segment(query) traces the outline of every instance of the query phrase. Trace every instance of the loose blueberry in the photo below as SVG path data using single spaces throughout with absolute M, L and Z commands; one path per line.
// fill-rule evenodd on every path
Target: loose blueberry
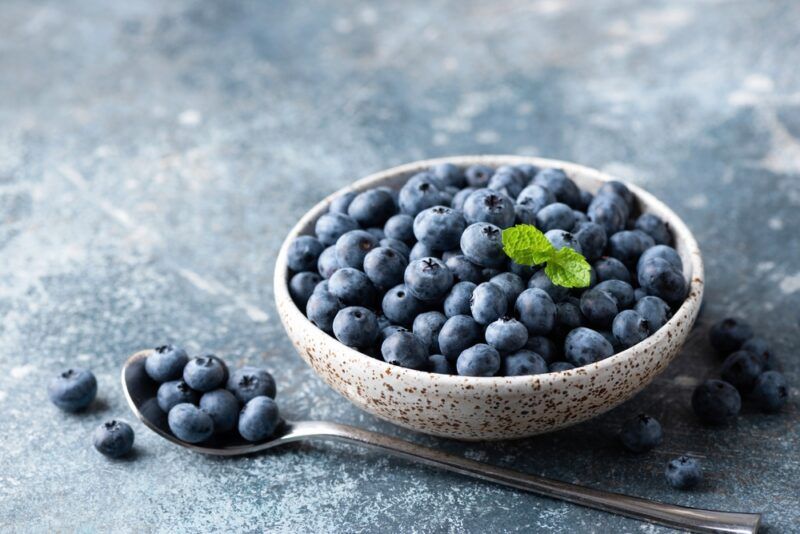
M 741 408 L 741 398 L 735 387 L 725 381 L 710 379 L 697 386 L 692 396 L 692 406 L 695 413 L 704 423 L 715 425 L 723 424 L 733 419 L 738 415 Z
M 453 285 L 453 275 L 443 262 L 439 258 L 429 257 L 418 260 L 412 261 L 405 270 L 404 277 L 405 286 L 416 298 L 424 302 L 434 302 L 443 299 Z
M 384 315 L 393 323 L 404 326 L 411 326 L 414 319 L 422 310 L 424 306 L 423 302 L 416 298 L 403 283 L 389 290 L 384 296 L 382 302 L 382 310 Z
M 763 366 L 757 355 L 748 351 L 742 350 L 731 353 L 725 360 L 722 365 L 720 373 L 722 379 L 732 385 L 743 394 L 745 394 L 752 390 L 758 377 L 763 372 Z
M 362 230 L 352 230 L 342 235 L 336 242 L 336 255 L 338 263 L 342 267 L 350 267 L 362 270 L 364 257 L 372 250 L 378 246 L 379 242 L 373 235 L 366 231 Z
M 551 332 L 555 325 L 557 312 L 556 306 L 548 293 L 541 289 L 535 288 L 529 288 L 522 292 L 515 303 L 515 311 L 517 316 L 526 327 L 530 336 L 546 335 Z
M 726 355 L 739 349 L 749 339 L 753 337 L 753 331 L 749 324 L 737 318 L 725 318 L 713 325 L 710 330 L 709 335 L 711 346 L 721 354 Z
M 439 336 L 439 346 L 442 354 L 447 357 L 449 361 L 455 361 L 461 353 L 463 351 L 478 342 L 482 337 L 482 328 L 472 317 L 465 315 L 456 315 L 447 320 L 440 331 Z
M 388 325 L 380 329 L 379 341 L 382 342 L 396 333 L 401 332 L 408 332 L 409 330 L 403 326 L 395 325 Z
M 109 420 L 97 427 L 93 435 L 93 445 L 97 451 L 106 456 L 113 458 L 119 458 L 128 454 L 132 449 L 134 441 L 134 432 L 130 425 L 123 421 L 113 420 Z
M 462 189 L 457 193 L 454 196 L 451 202 L 451 207 L 462 211 L 467 198 L 477 189 L 470 187 L 466 188 Z
M 762 337 L 755 336 L 750 338 L 741 345 L 741 350 L 746 350 L 757 355 L 765 371 L 773 370 L 778 371 L 781 369 L 776 356 L 770 347 L 769 343 Z
M 463 207 L 464 218 L 469 225 L 482 222 L 492 224 L 500 228 L 506 228 L 512 226 L 515 220 L 515 216 L 514 202 L 507 196 L 501 192 L 488 189 L 478 189 L 468 196 Z
M 213 422 L 214 433 L 222 433 L 227 432 L 236 427 L 240 408 L 239 402 L 232 392 L 225 389 L 218 389 L 203 394 L 200 400 L 199 405 L 200 409 L 209 415 Z
M 238 427 L 239 434 L 245 439 L 251 442 L 261 441 L 273 435 L 278 426 L 280 419 L 278 407 L 274 400 L 265 396 L 258 396 L 247 402 L 239 414 Z
M 564 347 L 564 351 L 566 360 L 574 365 L 579 367 L 602 360 L 611 356 L 614 354 L 614 348 L 601 334 L 591 329 L 584 327 L 579 327 L 568 334 L 565 340 Z
M 183 369 L 188 361 L 188 355 L 184 349 L 170 345 L 164 345 L 156 348 L 149 354 L 145 361 L 145 371 L 152 379 L 158 382 L 163 382 L 179 378 L 182 374 Z
M 413 227 L 414 235 L 418 241 L 423 243 L 433 250 L 450 250 L 458 247 L 461 235 L 466 227 L 464 217 L 460 211 L 443 206 L 435 206 L 421 212 L 415 217 Z
M 321 242 L 312 236 L 304 235 L 296 238 L 290 243 L 287 253 L 287 264 L 291 270 L 298 272 L 315 270 L 318 259 L 324 248 Z
M 638 313 L 648 322 L 651 334 L 654 333 L 665 324 L 671 315 L 671 311 L 667 303 L 658 297 L 654 296 L 644 296 L 637 301 L 633 309 Z
M 339 341 L 348 346 L 358 348 L 365 348 L 370 346 L 377 340 L 379 333 L 377 318 L 373 312 L 363 307 L 355 306 L 350 306 L 339 311 L 333 321 L 333 331 L 335 336 Z
M 762 411 L 769 413 L 776 413 L 785 405 L 788 399 L 788 388 L 784 376 L 780 373 L 776 371 L 766 371 L 760 375 L 756 380 L 751 394 L 751 398 Z
M 249 366 L 245 366 L 233 372 L 229 378 L 226 387 L 229 391 L 233 393 L 238 400 L 243 404 L 258 396 L 266 396 L 274 399 L 276 395 L 276 384 L 272 375 L 264 369 Z
M 200 393 L 192 389 L 182 380 L 176 380 L 163 383 L 159 386 L 156 396 L 158 405 L 164 413 L 168 413 L 175 405 L 186 403 L 193 404 L 197 404 L 200 397 Z
M 485 332 L 485 338 L 487 343 L 495 348 L 499 351 L 504 353 L 517 351 L 526 345 L 528 337 L 527 328 L 518 320 L 508 316 L 504 316 L 488 325 Z
M 381 351 L 384 361 L 391 364 L 411 369 L 422 370 L 426 368 L 428 361 L 428 353 L 422 341 L 414 334 L 410 332 L 397 332 L 384 340 L 381 346 Z
M 321 216 L 317 221 L 315 225 L 315 232 L 318 239 L 323 245 L 327 246 L 334 245 L 341 236 L 350 231 L 358 230 L 359 226 L 357 222 L 346 214 L 340 213 L 328 213 Z
M 184 368 L 183 373 L 183 381 L 196 391 L 205 392 L 222 387 L 226 382 L 228 378 L 228 369 L 224 362 L 219 358 L 210 354 L 205 356 L 194 358 L 189 361 Z
M 501 374 L 505 376 L 514 376 L 544 374 L 549 371 L 547 363 L 542 356 L 532 351 L 523 350 L 515 353 L 510 354 L 503 359 L 501 370 Z
M 619 437 L 624 447 L 630 451 L 636 453 L 642 453 L 650 450 L 661 444 L 663 437 L 662 429 L 660 423 L 655 419 L 646 414 L 642 413 L 628 420 L 623 425 Z
M 456 364 L 458 374 L 464 376 L 494 376 L 500 368 L 501 364 L 501 358 L 496 349 L 486 344 L 477 344 L 463 351 L 458 357 Z
M 419 315 L 414 319 L 413 324 L 412 331 L 422 342 L 428 352 L 433 353 L 439 352 L 438 337 L 440 331 L 447 319 L 445 315 L 437 311 L 429 311 Z
M 199 443 L 208 439 L 213 434 L 214 428 L 213 421 L 210 415 L 203 411 L 193 404 L 184 403 L 175 405 L 169 412 L 168 417 L 168 425 L 172 433 L 179 439 L 185 442 L 192 443 Z
M 328 291 L 345 305 L 350 305 L 371 306 L 375 299 L 376 291 L 367 274 L 355 268 L 347 267 L 338 270 L 333 274 L 329 280 Z
M 698 485 L 702 480 L 702 471 L 699 460 L 685 456 L 670 460 L 667 464 L 665 472 L 666 479 L 671 486 L 676 489 L 685 490 L 690 489 Z
M 358 222 L 363 227 L 382 227 L 390 216 L 394 214 L 397 208 L 394 199 L 390 193 L 385 190 L 375 188 L 359 193 L 350 203 L 348 209 L 348 215 Z
M 91 371 L 85 369 L 73 368 L 65 371 L 53 378 L 48 385 L 48 395 L 51 402 L 64 411 L 77 412 L 89 406 L 96 396 L 97 390 L 97 380 Z
M 379 247 L 372 250 L 365 256 L 363 264 L 364 272 L 375 287 L 380 288 L 389 288 L 399 284 L 403 281 L 403 276 L 408 263 L 405 257 L 393 249 L 384 247 Z

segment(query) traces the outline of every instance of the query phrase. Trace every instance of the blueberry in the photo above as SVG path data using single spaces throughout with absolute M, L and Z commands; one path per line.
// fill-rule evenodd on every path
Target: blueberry
M 306 305 L 306 314 L 309 320 L 316 326 L 328 334 L 332 334 L 332 327 L 335 316 L 342 307 L 341 301 L 332 294 L 326 291 L 319 291 L 311 295 Z
M 97 427 L 93 435 L 93 445 L 97 451 L 106 456 L 113 458 L 118 458 L 127 455 L 132 449 L 134 441 L 134 432 L 130 425 L 123 421 L 113 420 L 109 420 Z
M 530 336 L 546 335 L 551 332 L 555 325 L 557 312 L 556 307 L 550 295 L 543 290 L 536 288 L 529 288 L 522 292 L 515 303 L 515 310 L 520 321 L 527 327 Z
M 168 414 L 168 424 L 171 431 L 177 438 L 185 442 L 192 443 L 198 443 L 206 440 L 213 434 L 214 428 L 212 417 L 193 404 L 185 403 L 180 403 L 171 408 Z
M 385 248 L 389 248 L 399 253 L 408 261 L 411 253 L 411 248 L 402 241 L 396 239 L 390 238 L 384 238 L 379 241 L 379 245 Z
M 240 408 L 239 402 L 232 392 L 225 389 L 219 389 L 204 393 L 200 399 L 199 405 L 200 409 L 209 415 L 213 422 L 213 428 L 215 433 L 223 433 L 233 429 L 236 425 Z
M 784 376 L 780 373 L 776 371 L 766 371 L 759 376 L 756 380 L 751 394 L 751 398 L 762 411 L 769 413 L 776 413 L 785 405 L 788 399 L 788 388 Z
M 357 192 L 346 192 L 334 198 L 331 202 L 329 206 L 329 213 L 338 213 L 347 214 L 348 208 L 353 199 L 357 196 Z
M 532 164 L 526 163 L 515 165 L 516 169 L 523 175 L 524 179 L 529 181 L 533 179 L 540 170 L 540 168 Z
M 334 245 L 341 236 L 350 231 L 356 230 L 360 227 L 357 222 L 349 216 L 342 213 L 328 213 L 321 216 L 317 221 L 315 225 L 315 232 L 319 241 L 326 246 Z
M 482 222 L 473 224 L 467 227 L 461 237 L 460 245 L 464 255 L 471 262 L 482 267 L 496 268 L 504 265 L 507 258 L 503 249 L 502 233 L 499 227 L 489 223 Z
M 200 397 L 200 393 L 192 389 L 182 380 L 173 380 L 161 384 L 157 391 L 157 402 L 162 411 L 168 413 L 175 405 L 184 403 L 197 404 Z
M 494 376 L 500 368 L 501 364 L 501 358 L 496 349 L 486 344 L 476 344 L 461 352 L 457 359 L 456 366 L 458 374 L 464 376 Z
M 489 281 L 499 287 L 506 297 L 508 304 L 508 310 L 512 309 L 519 295 L 526 289 L 526 285 L 521 277 L 511 272 L 504 272 L 492 277 Z
M 670 263 L 663 259 L 656 257 L 647 260 L 640 268 L 637 274 L 639 284 L 648 294 L 657 296 L 661 298 L 671 305 L 676 305 L 682 302 L 686 295 L 686 282 L 681 272 L 674 269 Z
M 536 219 L 537 223 L 536 226 L 543 232 L 547 232 L 554 229 L 571 230 L 575 223 L 575 217 L 572 208 L 563 203 L 557 202 L 546 206 L 537 212 Z
M 387 186 L 381 186 L 376 188 L 376 189 L 387 192 L 392 198 L 394 202 L 395 208 L 398 206 L 399 191 L 391 187 Z
M 559 337 L 562 337 L 574 329 L 583 325 L 583 318 L 578 304 L 564 301 L 556 304 L 556 322 L 555 331 Z
M 370 346 L 377 340 L 379 333 L 377 319 L 374 313 L 364 307 L 354 306 L 350 306 L 339 311 L 333 321 L 333 331 L 335 336 L 339 341 L 348 346 L 358 348 L 365 348 Z
M 685 456 L 668 461 L 665 472 L 665 475 L 669 485 L 676 489 L 684 490 L 693 488 L 701 482 L 702 478 L 702 470 L 699 460 Z
M 647 234 L 653 239 L 656 244 L 667 245 L 671 244 L 671 234 L 667 225 L 657 216 L 651 213 L 644 213 L 638 217 L 635 223 L 635 228 Z
M 547 293 L 555 303 L 565 299 L 569 293 L 569 289 L 568 288 L 556 285 L 551 281 L 544 270 L 539 270 L 533 274 L 529 280 L 528 285 L 528 289 L 539 289 Z
M 394 334 L 400 332 L 408 332 L 409 330 L 403 326 L 390 324 L 380 329 L 380 334 L 379 339 L 381 343 L 386 339 L 390 337 Z
M 655 419 L 646 414 L 642 413 L 628 420 L 623 425 L 619 437 L 624 447 L 630 451 L 636 453 L 642 453 L 650 450 L 661 444 L 663 437 L 662 429 L 660 423 Z
M 518 224 L 530 225 L 535 226 L 536 224 L 536 212 L 531 206 L 524 204 L 517 203 L 514 207 L 515 211 L 515 223 Z
M 428 353 L 422 341 L 414 334 L 410 332 L 397 332 L 385 339 L 381 346 L 381 351 L 384 361 L 391 364 L 411 369 L 422 370 L 426 368 L 428 361 Z
M 485 332 L 485 338 L 487 343 L 495 348 L 499 351 L 504 353 L 517 351 L 525 346 L 528 338 L 528 333 L 526 327 L 518 320 L 508 316 L 504 316 L 488 325 Z
M 628 213 L 624 206 L 624 202 L 615 200 L 614 196 L 604 195 L 595 197 L 587 209 L 587 213 L 589 220 L 603 227 L 608 237 L 624 229 Z
M 391 194 L 385 190 L 377 189 L 372 189 L 360 193 L 353 199 L 349 205 L 347 213 L 363 227 L 372 227 L 383 226 L 387 219 L 395 213 L 397 209 L 393 198 Z
M 756 380 L 763 370 L 763 366 L 758 356 L 748 351 L 741 350 L 728 355 L 722 365 L 720 373 L 722 379 L 732 385 L 744 395 L 753 389 Z
M 379 242 L 386 237 L 384 232 L 382 228 L 376 227 L 370 227 L 365 230 L 378 240 L 378 242 Z
M 429 173 L 419 173 L 414 176 L 404 185 L 400 191 L 398 200 L 401 212 L 413 216 L 430 207 L 443 204 L 444 198 L 441 189 L 441 183 L 438 178 Z
M 273 435 L 278 426 L 280 419 L 278 407 L 274 400 L 265 396 L 258 396 L 247 402 L 239 414 L 238 427 L 239 434 L 245 439 L 251 442 L 261 441 Z
M 478 189 L 468 196 L 463 207 L 464 218 L 468 224 L 472 224 L 481 222 L 490 223 L 500 228 L 506 228 L 513 225 L 516 217 L 514 206 L 514 202 L 507 196 L 501 192 L 488 189 Z
M 648 322 L 651 334 L 654 333 L 664 325 L 671 315 L 671 311 L 668 305 L 661 298 L 654 296 L 644 296 L 635 303 L 634 310 L 638 313 Z
M 750 325 L 740 319 L 731 317 L 723 319 L 712 326 L 709 333 L 709 339 L 712 347 L 721 354 L 726 355 L 741 348 L 746 341 L 753 337 L 753 331 Z
M 600 257 L 605 249 L 607 242 L 607 236 L 604 228 L 593 222 L 581 222 L 576 225 L 574 235 L 580 245 L 581 250 L 584 256 L 589 260 L 594 260 Z
M 421 212 L 415 217 L 413 227 L 414 234 L 418 241 L 423 243 L 433 250 L 450 250 L 458 247 L 461 235 L 466 227 L 464 217 L 460 211 L 443 206 L 435 206 Z
M 584 212 L 577 210 L 573 210 L 573 213 L 575 220 L 574 226 L 572 228 L 573 231 L 577 231 L 578 225 L 586 223 L 586 224 L 590 223 L 592 224 L 588 217 Z
M 478 266 L 470 261 L 462 254 L 457 254 L 446 259 L 445 264 L 452 273 L 454 277 L 454 281 L 464 281 L 478 283 L 482 281 L 482 269 Z
M 682 272 L 683 267 L 681 258 L 675 249 L 669 246 L 663 245 L 656 245 L 645 250 L 642 254 L 637 263 L 637 270 L 641 270 L 643 264 L 653 258 L 660 258 L 668 262 L 673 268 L 679 272 Z
M 739 392 L 730 384 L 721 380 L 710 379 L 697 386 L 693 393 L 691 402 L 694 412 L 704 423 L 719 425 L 733 419 L 738 415 L 741 408 L 741 400 Z
M 291 270 L 298 272 L 303 271 L 310 271 L 315 269 L 318 259 L 324 248 L 321 242 L 312 236 L 304 235 L 296 238 L 289 244 L 287 255 L 287 264 Z
M 331 245 L 323 250 L 318 259 L 317 265 L 317 269 L 320 275 L 325 279 L 330 278 L 340 267 L 336 254 L 336 250 L 335 245 Z
M 250 366 L 245 366 L 233 372 L 229 378 L 226 387 L 242 404 L 246 403 L 253 398 L 260 396 L 266 396 L 274 399 L 276 395 L 276 384 L 272 375 L 264 369 Z
M 375 288 L 367 275 L 363 272 L 357 269 L 346 267 L 335 272 L 329 281 L 328 291 L 345 305 L 354 305 L 371 306 L 374 301 L 376 293 Z
M 508 264 L 508 270 L 524 279 L 530 279 L 537 271 L 540 267 L 519 264 L 509 259 Z
M 412 248 L 409 257 L 409 261 L 413 261 L 429 257 L 435 257 L 438 255 L 438 251 L 433 250 L 423 243 L 418 241 Z
M 575 366 L 568 362 L 562 361 L 557 361 L 550 364 L 548 370 L 552 373 L 561 372 L 571 370 L 575 368 Z
M 554 362 L 559 356 L 559 350 L 556 344 L 550 339 L 544 336 L 529 336 L 524 348 L 527 350 L 534 352 L 542 356 L 547 363 Z
M 434 302 L 443 299 L 453 285 L 453 275 L 443 262 L 439 258 L 430 257 L 412 261 L 405 270 L 404 279 L 406 288 L 418 299 L 424 302 Z
M 385 316 L 393 323 L 405 326 L 410 326 L 415 317 L 420 313 L 424 306 L 422 302 L 411 293 L 403 283 L 386 292 L 382 301 L 382 310 Z
M 545 236 L 554 248 L 558 250 L 565 247 L 571 248 L 580 254 L 582 253 L 581 246 L 574 234 L 565 230 L 553 229 L 546 232 Z
M 382 288 L 390 288 L 402 282 L 404 273 L 408 263 L 405 257 L 391 248 L 379 247 L 372 250 L 365 256 L 363 264 L 364 272 L 375 287 Z
M 338 263 L 342 267 L 351 267 L 362 270 L 364 257 L 373 249 L 377 247 L 379 242 L 373 235 L 366 231 L 362 230 L 352 230 L 342 235 L 336 242 L 336 255 Z
M 454 196 L 451 202 L 451 207 L 462 211 L 467 198 L 476 190 L 476 188 L 469 187 L 462 189 L 457 193 Z
M 226 365 L 221 359 L 214 355 L 210 354 L 204 356 L 191 359 L 184 368 L 182 377 L 184 382 L 196 391 L 205 392 L 222 387 L 226 382 L 228 378 L 228 370 Z
M 497 191 L 511 198 L 516 198 L 524 187 L 525 185 L 521 174 L 516 174 L 509 170 L 502 170 L 498 169 L 492 176 L 487 184 L 487 188 L 491 190 Z
M 553 193 L 557 201 L 566 204 L 572 208 L 578 208 L 581 203 L 581 195 L 580 190 L 574 182 L 569 178 L 562 169 L 549 168 L 539 171 L 534 178 L 534 183 L 546 188 Z
M 598 282 L 615 279 L 630 283 L 632 282 L 630 271 L 628 269 L 622 262 L 615 258 L 607 257 L 603 257 L 594 262 L 592 266 L 597 278 Z
M 643 289 L 639 288 L 635 288 L 634 291 L 634 298 L 636 302 L 637 302 L 648 296 L 646 292 Z M 653 297 L 656 298 L 658 297 Z M 663 299 L 658 299 L 661 300 Z
M 537 184 L 531 184 L 521 191 L 517 198 L 517 204 L 524 206 L 532 211 L 534 215 L 546 206 L 556 202 L 555 196 L 549 189 Z
M 588 209 L 588 207 L 594 199 L 594 195 L 587 191 L 581 189 L 580 196 L 580 204 L 575 208 L 584 212 Z
M 584 327 L 579 327 L 569 333 L 566 337 L 564 347 L 565 359 L 569 362 L 578 367 L 599 361 L 614 355 L 614 347 L 599 333 L 591 329 Z
M 514 376 L 544 374 L 548 372 L 548 365 L 541 355 L 531 351 L 523 350 L 509 355 L 504 358 L 502 363 L 501 374 L 505 376 Z
M 488 281 L 492 278 L 504 272 L 499 268 L 483 268 L 481 271 L 482 281 Z
M 308 271 L 295 274 L 290 280 L 289 287 L 290 294 L 293 300 L 299 309 L 305 310 L 306 304 L 309 298 L 314 291 L 315 287 L 322 279 L 317 273 Z
M 386 237 L 398 240 L 410 245 L 415 241 L 413 230 L 414 217 L 407 214 L 396 214 L 389 218 L 386 222 L 383 229 Z
M 64 371 L 51 380 L 48 386 L 48 395 L 51 402 L 64 411 L 77 412 L 89 406 L 96 396 L 97 390 L 97 381 L 92 372 L 85 369 L 75 368 Z
M 581 311 L 586 318 L 589 324 L 601 327 L 607 327 L 611 325 L 618 312 L 617 302 L 611 294 L 605 291 L 594 289 L 590 289 L 583 293 L 580 300 L 580 307 Z
M 452 186 L 460 189 L 465 186 L 466 182 L 463 170 L 450 163 L 440 163 L 430 168 L 429 171 L 435 176 L 440 179 L 445 186 Z
M 508 306 L 507 298 L 501 289 L 496 285 L 489 282 L 480 283 L 474 290 L 470 302 L 470 309 L 473 317 L 479 324 L 486 325 L 498 319 L 506 314 Z
M 772 370 L 780 371 L 779 364 L 775 355 L 771 349 L 768 342 L 762 337 L 755 336 L 750 338 L 742 344 L 741 349 L 749 351 L 757 355 L 765 371 Z
M 603 184 L 599 189 L 597 194 L 600 196 L 607 194 L 614 194 L 619 196 L 622 198 L 629 210 L 633 210 L 635 206 L 635 198 L 633 194 L 623 182 L 615 180 L 611 180 Z
M 629 283 L 619 280 L 612 279 L 598 283 L 593 289 L 607 292 L 615 299 L 617 306 L 620 310 L 629 308 L 634 305 L 635 300 L 633 287 Z
M 629 231 L 625 230 L 616 233 L 609 238 L 609 254 L 618 259 L 627 265 L 631 266 L 635 265 L 642 253 L 649 248 L 655 246 L 653 239 L 647 234 L 638 230 Z
M 445 315 L 437 311 L 429 311 L 419 315 L 414 319 L 413 324 L 412 331 L 422 342 L 428 352 L 439 352 L 438 337 L 441 329 L 447 319 Z
M 433 373 L 440 374 L 453 374 L 450 362 L 447 359 L 444 355 L 439 354 L 435 354 L 428 357 L 428 370 Z
M 472 317 L 465 315 L 456 315 L 447 320 L 440 331 L 439 336 L 439 344 L 441 353 L 451 361 L 455 361 L 461 352 L 478 342 L 482 336 L 482 331 L 481 327 Z
M 467 168 L 465 172 L 465 175 L 468 186 L 479 188 L 483 188 L 487 186 L 490 179 L 494 173 L 493 169 L 484 165 L 474 165 Z
M 471 315 L 471 309 L 470 303 L 473 291 L 477 287 L 475 283 L 465 281 L 457 283 L 451 288 L 450 292 L 445 299 L 443 305 L 443 310 L 447 318 L 459 315 Z
M 163 382 L 179 378 L 182 374 L 183 369 L 188 361 L 188 355 L 184 349 L 168 344 L 156 348 L 150 353 L 145 361 L 145 371 L 152 379 L 158 382 Z

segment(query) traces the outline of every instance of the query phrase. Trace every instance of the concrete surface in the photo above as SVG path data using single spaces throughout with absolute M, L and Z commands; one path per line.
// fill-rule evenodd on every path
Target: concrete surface
M 277 375 L 282 411 L 292 417 L 337 420 L 387 432 L 490 462 L 588 485 L 691 506 L 764 511 L 767 532 L 800 532 L 800 413 L 798 409 L 800 292 L 800 69 L 800 3 L 785 1 L 663 1 L 341 2 L 41 1 L 7 0 L 0 16 L 0 359 L 0 529 L 5 531 L 531 532 L 666 532 L 656 527 L 431 470 L 342 445 L 305 445 L 242 460 L 201 458 L 163 442 L 136 422 L 136 455 L 130 461 L 110 462 L 91 449 L 90 432 L 107 417 L 130 418 L 117 383 L 118 368 L 130 352 L 169 340 L 217 352 L 234 361 L 265 364 Z M 275 316 L 271 285 L 273 261 L 282 238 L 298 216 L 324 195 L 369 172 L 417 158 L 468 153 L 540 154 L 596 166 L 641 184 L 668 202 L 693 228 L 706 255 L 708 284 L 705 314 L 680 359 L 645 392 L 612 413 L 569 430 L 521 442 L 465 445 L 411 434 L 359 412 L 323 385 L 296 357 Z M 746 317 L 775 344 L 793 385 L 791 405 L 780 416 L 762 417 L 749 408 L 732 428 L 711 431 L 697 424 L 688 406 L 692 386 L 718 369 L 705 339 L 709 323 L 731 312 Z M 46 402 L 45 383 L 68 364 L 92 367 L 100 382 L 99 402 L 85 415 L 63 415 Z M 642 409 L 661 419 L 666 434 L 663 446 L 641 458 L 622 453 L 613 436 L 622 419 Z M 707 480 L 697 492 L 681 493 L 666 488 L 661 471 L 668 458 L 686 452 L 702 457 Z

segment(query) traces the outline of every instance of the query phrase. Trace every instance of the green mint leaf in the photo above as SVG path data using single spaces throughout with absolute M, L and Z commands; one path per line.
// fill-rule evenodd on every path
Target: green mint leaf
M 552 245 L 542 232 L 532 225 L 518 225 L 505 229 L 502 233 L 502 239 L 504 251 L 515 263 L 522 265 L 533 265 L 540 264 L 547 261 L 556 251 Z
M 583 256 L 571 248 L 567 247 L 563 247 L 555 252 L 547 262 L 545 272 L 552 282 L 557 285 L 570 288 L 574 288 L 587 287 L 590 283 L 590 265 Z

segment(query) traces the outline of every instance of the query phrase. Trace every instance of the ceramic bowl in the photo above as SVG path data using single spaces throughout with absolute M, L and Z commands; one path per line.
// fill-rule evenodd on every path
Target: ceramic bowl
M 552 431 L 587 420 L 609 410 L 637 393 L 662 372 L 678 353 L 697 317 L 703 294 L 703 264 L 696 240 L 681 219 L 658 199 L 635 185 L 627 184 L 637 198 L 642 212 L 652 212 L 668 223 L 673 232 L 676 248 L 682 259 L 689 290 L 687 298 L 667 324 L 646 340 L 605 360 L 564 372 L 512 377 L 469 377 L 435 374 L 398 367 L 370 357 L 342 344 L 313 325 L 291 299 L 288 288 L 287 247 L 296 236 L 313 233 L 315 220 L 326 211 L 331 200 L 346 191 L 361 191 L 378 186 L 401 187 L 410 176 L 435 164 L 447 161 L 462 167 L 477 164 L 493 166 L 528 163 L 541 167 L 560 167 L 582 188 L 594 193 L 604 182 L 615 178 L 599 171 L 572 163 L 548 159 L 508 156 L 464 156 L 414 162 L 373 174 L 326 198 L 304 215 L 287 236 L 278 256 L 274 278 L 276 305 L 286 332 L 301 356 L 326 383 L 358 407 L 394 424 L 428 434 L 463 440 L 499 440 L 525 437 Z

